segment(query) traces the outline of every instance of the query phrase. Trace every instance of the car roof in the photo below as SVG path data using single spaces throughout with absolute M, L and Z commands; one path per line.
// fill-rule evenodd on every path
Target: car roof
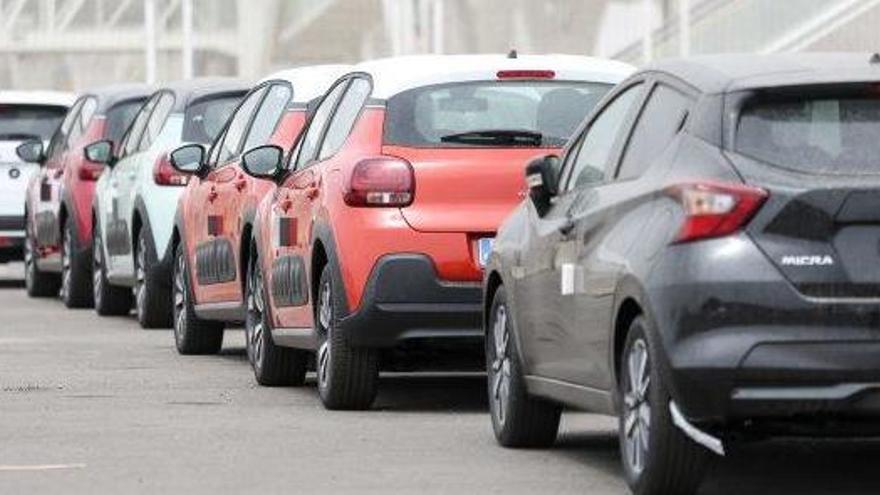
M 38 105 L 61 106 L 68 107 L 72 106 L 76 99 L 75 93 L 55 91 L 18 91 L 10 90 L 8 91 L 0 91 L 0 104 L 25 105 Z
M 261 83 L 273 80 L 288 81 L 293 87 L 293 103 L 307 103 L 314 99 L 323 95 L 336 80 L 353 70 L 353 66 L 340 64 L 305 66 L 278 71 L 262 79 Z
M 138 98 L 144 99 L 154 91 L 156 87 L 145 84 L 128 83 L 126 84 L 119 84 L 107 85 L 95 88 L 83 93 L 83 96 L 87 95 L 96 97 L 98 104 L 96 111 L 97 115 L 103 115 L 112 107 L 121 102 Z
M 385 99 L 407 90 L 423 86 L 453 82 L 488 80 L 496 80 L 498 70 L 551 70 L 556 72 L 556 81 L 589 81 L 616 84 L 632 73 L 635 68 L 622 62 L 583 56 L 563 55 L 519 55 L 515 58 L 499 54 L 482 55 L 426 55 L 406 56 L 373 60 L 355 65 L 355 71 L 368 73 L 373 79 L 373 98 Z
M 251 83 L 243 79 L 220 77 L 205 77 L 176 81 L 162 85 L 157 91 L 171 91 L 175 97 L 175 104 L 172 112 L 179 113 L 185 111 L 190 104 L 202 98 L 223 95 L 234 95 L 243 96 L 251 87 Z
M 866 53 L 791 53 L 760 55 L 756 54 L 725 54 L 698 56 L 685 59 L 672 59 L 656 62 L 639 72 L 659 71 L 673 75 L 689 83 L 704 93 L 719 93 L 752 89 L 806 85 L 880 81 L 880 56 L 873 62 L 874 54 Z

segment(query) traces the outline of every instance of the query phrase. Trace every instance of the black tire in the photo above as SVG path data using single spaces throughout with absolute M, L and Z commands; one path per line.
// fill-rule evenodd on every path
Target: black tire
M 488 393 L 492 425 L 497 441 L 505 447 L 527 448 L 546 447 L 552 445 L 557 437 L 562 407 L 551 402 L 529 396 L 525 384 L 514 335 L 514 320 L 510 312 L 504 286 L 500 286 L 495 293 L 486 330 L 485 346 L 488 382 Z
M 175 254 L 172 277 L 172 291 L 173 324 L 176 348 L 181 355 L 201 355 L 216 354 L 221 350 L 224 336 L 224 323 L 204 320 L 197 317 L 193 308 L 192 295 L 187 262 L 184 248 L 181 242 L 175 248 Z
M 61 282 L 60 275 L 55 273 L 49 273 L 41 271 L 36 263 L 36 249 L 34 243 L 34 239 L 33 230 L 29 224 L 26 233 L 24 245 L 25 285 L 28 296 L 34 298 L 40 298 L 57 297 L 59 293 Z
M 130 314 L 133 301 L 132 292 L 129 288 L 110 285 L 107 278 L 102 237 L 96 220 L 93 227 L 92 260 L 92 285 L 94 306 L 97 314 L 101 316 L 125 316 Z
M 61 249 L 62 267 L 60 297 L 67 308 L 87 308 L 93 306 L 93 296 L 91 284 L 91 260 L 88 256 L 88 251 L 78 249 L 78 235 L 75 230 L 74 222 L 68 218 L 62 229 L 62 242 Z
M 245 325 L 245 332 L 248 357 L 253 369 L 256 380 L 261 386 L 303 386 L 306 375 L 306 368 L 309 356 L 307 351 L 274 345 L 271 332 L 271 325 L 268 315 L 267 301 L 262 270 L 258 261 L 256 249 L 252 249 L 248 265 L 246 298 L 247 304 L 247 315 Z
M 375 398 L 378 389 L 379 373 L 378 349 L 351 346 L 345 334 L 336 327 L 336 316 L 341 314 L 343 293 L 337 289 L 332 276 L 332 265 L 326 263 L 321 272 L 317 299 L 314 304 L 316 329 L 319 337 L 319 345 L 316 358 L 316 370 L 319 395 L 325 407 L 332 410 L 361 410 L 369 408 Z
M 143 329 L 158 328 L 171 328 L 173 320 L 172 313 L 172 299 L 169 279 L 163 279 L 161 271 L 158 267 L 158 260 L 151 234 L 147 226 L 143 226 L 138 233 L 134 255 L 135 281 L 134 294 L 135 306 L 138 322 Z
M 669 408 L 671 398 L 659 368 L 658 348 L 648 328 L 648 321 L 643 317 L 637 317 L 630 326 L 620 363 L 619 413 L 619 437 L 625 478 L 634 495 L 686 495 L 696 493 L 705 473 L 709 460 L 709 452 L 692 441 L 674 425 Z

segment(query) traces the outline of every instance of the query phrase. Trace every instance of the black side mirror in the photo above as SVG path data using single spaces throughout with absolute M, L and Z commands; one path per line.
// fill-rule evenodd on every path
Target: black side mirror
M 113 142 L 109 140 L 102 140 L 90 144 L 84 148 L 84 152 L 85 158 L 92 162 L 112 166 L 114 161 L 113 149 L 114 147 Z
M 242 158 L 242 168 L 251 176 L 262 179 L 273 179 L 280 176 L 282 171 L 284 150 L 278 146 L 272 145 L 262 145 L 246 152 Z
M 558 181 L 560 158 L 555 155 L 549 155 L 536 159 L 529 163 L 526 168 L 526 180 L 529 190 L 530 198 L 534 205 L 539 216 L 544 216 L 551 206 L 551 201 L 558 193 Z
M 33 163 L 42 164 L 45 159 L 43 143 L 39 140 L 33 139 L 25 142 L 16 147 L 16 153 L 21 160 L 27 163 Z
M 173 168 L 182 173 L 190 175 L 199 173 L 204 165 L 206 152 L 204 147 L 200 144 L 189 144 L 179 147 L 170 153 L 170 162 Z

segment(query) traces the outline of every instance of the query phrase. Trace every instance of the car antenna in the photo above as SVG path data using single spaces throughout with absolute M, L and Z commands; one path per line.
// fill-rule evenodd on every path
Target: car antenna
M 516 49 L 511 49 L 508 54 L 507 57 L 509 59 L 517 59 L 518 57 L 518 53 Z
M 880 64 L 880 53 L 874 53 L 871 57 L 869 61 L 869 63 L 873 65 Z

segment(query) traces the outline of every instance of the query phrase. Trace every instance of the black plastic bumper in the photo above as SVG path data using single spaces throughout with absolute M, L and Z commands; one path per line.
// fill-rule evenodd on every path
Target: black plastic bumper
M 340 321 L 340 327 L 347 335 L 352 345 L 364 347 L 391 347 L 402 341 L 414 339 L 453 338 L 482 338 L 481 319 L 481 291 L 479 282 L 471 283 L 446 283 L 439 280 L 433 264 L 425 255 L 402 254 L 383 257 L 375 266 L 366 286 L 360 308 Z

